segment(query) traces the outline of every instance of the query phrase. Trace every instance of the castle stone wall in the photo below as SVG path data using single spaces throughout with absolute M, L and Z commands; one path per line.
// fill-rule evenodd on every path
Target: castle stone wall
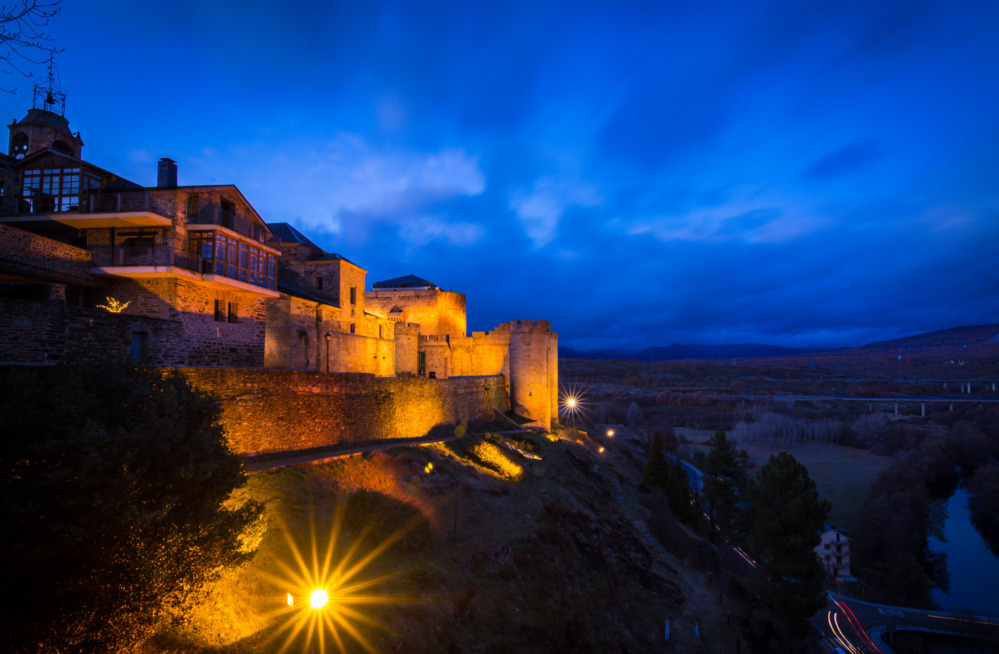
M 181 369 L 194 387 L 216 394 L 223 403 L 223 420 L 232 449 L 242 454 L 261 454 L 358 443 L 377 439 L 422 437 L 435 427 L 461 422 L 466 424 L 493 420 L 494 410 L 505 411 L 508 407 L 502 377 L 470 377 L 436 380 L 413 378 L 383 378 L 362 374 L 327 374 L 308 371 L 231 369 Z
M 551 378 L 550 369 L 552 336 L 549 322 L 542 320 L 534 321 L 525 320 L 511 322 L 510 367 L 511 403 L 514 411 L 531 419 L 536 423 L 546 428 L 550 427 L 552 418 L 551 404 Z
M 420 324 L 400 323 L 394 323 L 396 374 L 407 376 L 418 374 L 418 347 Z
M 467 328 L 466 309 L 466 298 L 464 294 L 433 289 L 378 290 L 365 293 L 366 301 L 370 308 L 392 319 L 403 322 L 420 324 L 422 335 L 435 336 L 465 337 Z M 392 312 L 393 308 L 401 309 L 401 312 Z
M 330 332 L 329 361 L 329 372 L 353 372 L 366 373 L 382 376 L 391 376 L 395 374 L 395 344 L 393 340 L 336 331 Z

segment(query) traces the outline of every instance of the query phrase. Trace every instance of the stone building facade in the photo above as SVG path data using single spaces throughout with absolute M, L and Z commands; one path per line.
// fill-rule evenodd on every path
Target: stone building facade
M 501 378 L 509 407 L 543 427 L 557 420 L 557 337 L 547 321 L 516 321 L 468 336 L 465 297 L 413 276 L 376 283 L 366 291 L 366 270 L 339 254 L 325 251 L 288 223 L 266 223 L 235 185 L 178 186 L 176 162 L 160 159 L 156 187 L 143 187 L 82 159 L 83 138 L 69 130 L 69 121 L 46 106 L 11 124 L 8 155 L 0 154 L 0 358 L 7 363 L 53 363 L 74 349 L 120 351 L 160 366 L 183 368 L 272 368 L 330 374 L 361 373 L 373 376 L 446 380 L 458 377 Z

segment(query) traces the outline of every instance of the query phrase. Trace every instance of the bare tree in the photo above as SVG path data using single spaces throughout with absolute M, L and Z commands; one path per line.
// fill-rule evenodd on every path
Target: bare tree
M 11 4 L 0 5 L 0 71 L 6 74 L 16 73 L 24 77 L 33 77 L 32 72 L 26 66 L 41 64 L 48 57 L 61 51 L 51 45 L 52 39 L 46 32 L 50 20 L 61 11 L 60 5 L 62 0 L 20 0 Z M 4 88 L 0 90 L 13 93 L 17 90 Z

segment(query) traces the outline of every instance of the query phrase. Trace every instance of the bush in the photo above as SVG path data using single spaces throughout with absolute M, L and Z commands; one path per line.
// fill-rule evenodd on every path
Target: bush
M 231 507 L 230 494 L 245 483 L 241 460 L 229 450 L 219 421 L 220 407 L 214 399 L 192 389 L 183 378 L 117 360 L 5 373 L 0 381 L 0 422 L 6 429 L 0 445 L 0 518 L 9 536 L 0 545 L 0 574 L 9 588 L 16 589 L 17 601 L 3 613 L 2 628 L 10 651 L 118 651 L 128 649 L 145 638 L 161 609 L 182 604 L 195 590 L 218 578 L 223 569 L 247 561 L 256 545 L 243 537 L 261 517 L 262 507 L 253 501 Z

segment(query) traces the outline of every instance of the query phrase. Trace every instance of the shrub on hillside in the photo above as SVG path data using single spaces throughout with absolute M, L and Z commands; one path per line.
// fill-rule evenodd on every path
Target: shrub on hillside
M 0 518 L 8 534 L 0 543 L 0 575 L 17 596 L 0 620 L 8 651 L 125 651 L 145 639 L 162 609 L 179 605 L 225 570 L 248 560 L 257 544 L 247 536 L 261 516 L 262 507 L 254 501 L 231 505 L 232 493 L 246 482 L 241 461 L 227 446 L 217 401 L 191 388 L 182 377 L 114 360 L 4 373 L 0 380 L 0 424 L 4 425 L 4 438 L 0 440 Z

